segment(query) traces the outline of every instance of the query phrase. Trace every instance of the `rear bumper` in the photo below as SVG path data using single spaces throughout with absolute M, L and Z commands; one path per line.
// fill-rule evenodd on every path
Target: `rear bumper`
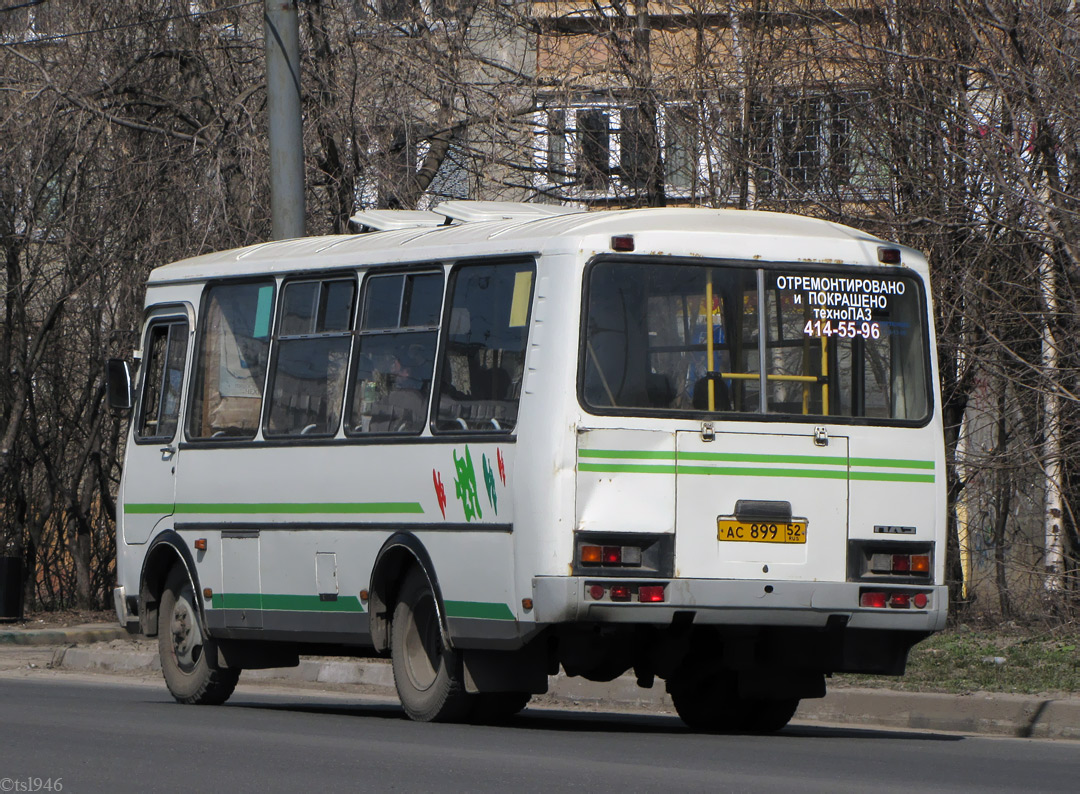
M 118 621 L 129 633 L 135 635 L 139 634 L 141 629 L 136 604 L 130 603 L 135 599 L 128 599 L 125 586 L 117 586 L 113 592 L 114 606 Z
M 692 613 L 695 624 L 812 627 L 823 627 L 842 618 L 848 628 L 929 632 L 943 629 L 946 621 L 948 595 L 946 587 L 890 585 L 887 590 L 929 593 L 928 608 L 863 608 L 859 606 L 860 590 L 868 587 L 864 584 L 841 582 L 803 582 L 764 580 L 671 579 L 654 581 L 665 586 L 665 602 L 656 603 L 596 601 L 589 597 L 587 583 L 599 581 L 596 577 L 541 577 L 533 577 L 533 598 L 536 622 L 541 625 L 574 622 L 623 623 L 669 625 L 678 613 Z

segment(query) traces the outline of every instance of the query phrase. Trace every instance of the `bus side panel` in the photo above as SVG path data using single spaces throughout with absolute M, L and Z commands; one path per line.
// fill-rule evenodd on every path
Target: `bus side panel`
M 197 561 L 201 581 L 214 582 L 214 594 L 208 605 L 208 621 L 213 628 L 281 630 L 324 641 L 327 633 L 367 633 L 366 608 L 359 594 L 370 587 L 372 567 L 385 540 L 394 532 L 411 531 L 438 543 L 439 554 L 429 549 L 438 582 L 458 587 L 451 573 L 461 568 L 470 591 L 443 595 L 452 602 L 498 604 L 498 620 L 505 619 L 510 599 L 509 540 L 499 544 L 505 576 L 477 578 L 469 560 L 488 559 L 495 551 L 483 541 L 463 555 L 444 545 L 438 538 L 507 536 L 512 533 L 514 510 L 507 483 L 511 474 L 513 444 L 472 443 L 372 445 L 347 443 L 206 449 L 190 446 L 177 488 L 176 521 L 187 536 L 208 538 L 208 548 Z

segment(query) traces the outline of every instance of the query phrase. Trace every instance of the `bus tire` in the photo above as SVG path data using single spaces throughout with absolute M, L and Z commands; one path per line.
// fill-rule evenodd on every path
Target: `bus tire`
M 752 733 L 774 733 L 785 727 L 794 715 L 800 702 L 800 698 L 785 698 L 783 699 L 747 699 L 740 702 L 741 720 L 741 730 Z
M 469 719 L 476 724 L 500 724 L 508 720 L 525 708 L 531 698 L 531 694 L 527 692 L 486 692 L 475 695 L 475 702 Z
M 465 690 L 462 660 L 460 654 L 444 645 L 435 595 L 425 573 L 413 567 L 402 585 L 391 623 L 391 659 L 396 689 L 405 712 L 413 720 L 423 722 L 451 722 L 466 719 L 474 700 Z
M 167 577 L 158 612 L 158 640 L 161 668 L 169 691 L 179 703 L 198 705 L 218 705 L 225 702 L 235 689 L 240 673 L 238 668 L 218 667 L 215 647 L 203 630 L 193 586 L 185 570 L 179 566 L 174 566 Z
M 670 690 L 670 694 L 677 713 L 682 720 L 692 731 L 710 733 L 730 733 L 740 729 L 739 711 L 736 700 L 727 692 L 725 687 L 715 682 L 707 682 L 698 687 L 681 687 Z

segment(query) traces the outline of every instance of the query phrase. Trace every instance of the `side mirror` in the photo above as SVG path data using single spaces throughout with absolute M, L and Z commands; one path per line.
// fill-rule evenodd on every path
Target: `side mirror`
M 108 359 L 106 363 L 106 373 L 107 401 L 110 408 L 117 411 L 129 410 L 133 404 L 133 395 L 131 370 L 128 362 L 122 359 Z

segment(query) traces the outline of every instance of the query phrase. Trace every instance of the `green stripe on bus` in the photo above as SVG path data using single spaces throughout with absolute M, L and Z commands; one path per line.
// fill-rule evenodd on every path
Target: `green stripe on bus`
M 495 620 L 515 620 L 514 615 L 506 603 L 499 603 L 445 600 L 444 605 L 448 617 L 461 618 L 475 618 Z
M 643 450 L 617 450 L 581 449 L 578 458 L 636 460 L 685 460 L 731 462 L 780 463 L 810 465 L 849 465 L 857 467 L 935 469 L 935 462 L 930 460 L 870 458 L 848 458 L 840 456 L 825 456 L 743 453 L 683 452 Z
M 582 472 L 605 473 L 609 474 L 618 473 L 667 474 L 689 475 L 774 477 L 818 479 L 848 479 L 864 481 L 909 482 L 916 483 L 935 483 L 935 475 L 897 472 L 849 471 L 845 469 L 807 469 L 688 465 L 670 466 L 659 466 L 624 464 L 594 464 L 580 463 L 578 469 Z
M 760 463 L 790 463 L 788 464 L 847 466 L 849 460 L 845 457 L 833 456 L 829 457 L 823 456 L 769 454 L 741 453 L 716 453 L 702 452 L 698 453 L 687 452 L 678 454 L 679 460 Z
M 174 506 L 170 503 L 124 503 L 124 514 L 156 514 L 171 513 Z
M 578 467 L 579 471 L 588 472 L 613 473 L 634 473 L 657 474 L 675 474 L 676 470 L 675 465 L 651 464 L 612 464 L 579 462 Z
M 856 472 L 854 471 L 850 473 L 850 479 L 855 480 L 929 483 L 935 482 L 935 474 L 919 474 L 895 472 Z
M 178 503 L 174 506 L 168 504 L 126 503 L 124 509 L 125 513 L 155 513 L 202 514 L 424 514 L 423 506 L 416 502 L 367 502 L 365 503 Z
M 684 475 L 748 476 L 826 479 L 848 479 L 848 470 L 772 468 L 740 467 L 724 466 L 685 466 L 679 465 L 677 474 Z
M 907 468 L 922 469 L 935 469 L 935 462 L 930 460 L 890 459 L 867 458 L 851 458 L 851 466 L 856 467 Z
M 643 459 L 674 460 L 676 455 L 674 451 L 652 451 L 581 449 L 579 452 L 579 457 L 614 459 Z
M 267 611 L 347 612 L 364 612 L 363 607 L 356 596 L 343 596 L 335 600 L 324 600 L 317 595 L 273 594 L 215 593 L 212 598 L 212 608 L 247 609 L 259 609 Z

